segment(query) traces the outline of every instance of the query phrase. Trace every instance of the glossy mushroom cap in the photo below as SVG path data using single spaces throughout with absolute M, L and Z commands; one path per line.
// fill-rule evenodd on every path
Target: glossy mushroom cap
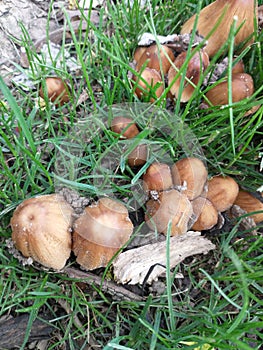
M 238 205 L 241 209 L 245 210 L 248 213 L 256 212 L 259 211 L 259 213 L 252 214 L 251 217 L 254 219 L 255 223 L 263 222 L 263 202 L 262 202 L 258 199 L 248 192 L 243 190 L 239 190 L 239 192 L 235 200 L 234 204 Z
M 207 199 L 203 197 L 196 197 L 192 202 L 193 212 L 197 219 L 195 221 L 191 228 L 193 230 L 201 231 L 204 230 L 208 230 L 215 226 L 217 224 L 218 220 L 218 212 L 211 202 Z
M 84 213 L 74 222 L 73 243 L 73 251 L 77 257 L 77 261 L 84 269 L 91 270 L 100 267 L 105 267 L 114 255 L 129 239 L 133 231 L 133 225 L 128 216 L 128 212 L 125 206 L 115 200 L 108 198 L 101 198 L 96 204 L 86 207 Z
M 201 195 L 204 190 L 205 182 L 206 184 L 208 174 L 206 168 L 204 164 L 200 159 L 193 157 L 187 157 L 189 158 L 184 158 L 176 162 L 172 167 L 171 171 L 174 185 L 180 187 L 180 191 L 183 193 L 191 200 Z
M 46 267 L 58 270 L 62 269 L 70 255 L 71 251 L 71 235 L 70 230 L 72 222 L 72 217 L 73 211 L 69 204 L 60 196 L 55 194 L 51 194 L 28 199 L 22 202 L 16 209 L 11 220 L 12 238 L 16 247 L 25 257 L 29 257 Z
M 147 67 L 142 71 L 140 76 L 136 76 L 134 75 L 132 79 L 134 83 L 134 86 L 136 86 L 135 91 L 136 96 L 140 99 L 146 98 L 150 98 L 150 102 L 154 102 L 155 100 L 161 96 L 164 91 L 164 84 L 162 80 L 161 75 L 154 69 L 152 69 Z
M 150 165 L 143 176 L 143 187 L 146 192 L 151 191 L 161 191 L 173 188 L 173 184 L 171 172 L 169 165 L 162 163 L 155 162 Z
M 215 176 L 208 180 L 208 185 L 207 198 L 211 201 L 214 206 L 219 212 L 223 212 L 230 208 L 234 203 L 239 191 L 239 187 L 235 180 L 229 176 L 222 177 L 224 176 L 220 175 Z
M 121 117 L 123 116 L 118 116 L 113 119 L 111 123 L 111 130 L 116 133 L 121 135 L 122 138 L 126 138 L 129 139 L 134 137 L 139 134 L 139 130 L 137 126 L 131 118 Z
M 233 65 L 232 70 L 232 74 L 243 73 L 245 73 L 245 66 L 243 61 L 241 60 L 238 61 L 238 62 Z
M 147 47 L 145 46 L 138 46 L 135 50 L 134 54 L 134 58 L 133 56 L 135 62 L 137 63 L 142 55 L 147 49 Z
M 161 233 L 167 234 L 169 227 L 169 222 L 171 226 L 171 235 L 173 236 L 181 234 L 186 233 L 188 228 L 188 224 L 193 213 L 192 205 L 188 199 L 185 195 L 176 190 L 171 190 L 159 193 L 159 197 L 158 200 L 150 199 L 146 204 L 146 209 L 145 220 L 147 224 L 151 230 L 156 230 Z
M 236 28 L 240 28 L 235 37 L 235 45 L 241 44 L 247 40 L 250 39 L 246 44 L 246 46 L 250 45 L 254 40 L 254 27 L 255 13 L 257 10 L 257 2 L 253 0 L 217 0 L 203 8 L 200 12 L 196 29 L 201 36 L 206 37 L 214 30 L 213 34 L 208 38 L 208 42 L 206 47 L 206 51 L 210 57 L 215 55 L 219 50 L 228 40 L 230 31 L 234 18 L 236 18 Z M 181 34 L 191 33 L 195 24 L 196 16 L 195 14 L 184 24 L 181 30 Z
M 253 79 L 249 74 L 243 73 L 235 73 L 232 77 L 232 102 L 238 102 L 244 99 L 249 97 L 253 94 L 254 90 L 254 86 Z M 228 96 L 228 81 L 223 81 L 210 89 L 206 94 L 207 99 L 209 100 L 212 105 L 225 105 L 229 103 Z
M 45 80 L 47 92 L 48 97 L 51 102 L 55 102 L 58 105 L 62 105 L 68 102 L 69 102 L 69 87 L 61 78 L 57 77 L 47 77 Z M 41 87 L 39 93 L 40 97 L 44 99 L 44 91 L 42 87 Z
M 202 74 L 209 65 L 209 57 L 205 51 L 201 50 L 200 52 L 196 52 L 187 65 L 187 69 L 184 82 L 183 89 L 180 99 L 181 102 L 185 102 L 189 101 L 195 90 L 195 85 L 197 85 L 199 81 Z M 183 52 L 178 55 L 170 68 L 168 72 L 168 85 L 172 87 L 170 87 L 170 93 L 179 99 L 179 93 L 181 81 L 181 75 L 177 72 L 182 66 L 185 62 L 187 54 L 187 52 Z
M 159 45 L 154 44 L 150 46 L 145 48 L 139 58 L 137 62 L 136 69 L 139 71 L 145 63 L 146 61 L 147 63 L 146 67 L 157 70 L 158 72 L 162 72 L 165 74 L 167 73 L 171 65 L 171 62 L 173 62 L 175 58 L 172 49 L 164 45 L 160 45 L 160 47 L 157 46 Z
M 133 167 L 136 166 L 141 166 L 145 164 L 148 158 L 148 148 L 146 144 L 140 144 L 134 148 L 130 153 L 128 156 L 128 162 L 129 166 Z

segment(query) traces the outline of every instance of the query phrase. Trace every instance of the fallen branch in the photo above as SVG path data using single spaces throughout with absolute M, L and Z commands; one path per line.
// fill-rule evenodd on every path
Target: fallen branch
M 88 285 L 94 286 L 102 291 L 102 292 L 110 294 L 114 300 L 121 301 L 125 300 L 132 301 L 136 300 L 137 301 L 141 301 L 145 298 L 131 291 L 130 291 L 123 287 L 118 285 L 112 281 L 102 280 L 101 277 L 96 275 L 91 272 L 78 270 L 78 269 L 68 267 L 64 270 L 69 277 L 76 279 L 80 279 Z

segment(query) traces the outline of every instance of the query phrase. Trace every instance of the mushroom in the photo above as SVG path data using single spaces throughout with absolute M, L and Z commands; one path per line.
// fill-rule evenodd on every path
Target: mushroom
M 80 216 L 74 223 L 73 242 L 73 251 L 77 258 L 77 262 L 86 270 L 92 270 L 101 267 L 105 267 L 117 252 L 129 239 L 133 231 L 133 224 L 129 218 L 127 209 L 123 204 L 115 200 L 108 198 L 101 198 L 98 202 L 93 205 L 86 207 L 84 212 Z
M 253 79 L 249 74 L 243 73 L 235 73 L 232 77 L 232 102 L 238 102 L 244 99 L 249 97 L 253 94 L 254 90 L 254 86 Z M 228 96 L 228 81 L 226 80 L 212 87 L 206 94 L 207 99 L 209 100 L 212 105 L 225 105 L 229 103 Z
M 161 75 L 154 69 L 153 69 L 146 67 L 141 73 L 139 76 L 133 75 L 132 79 L 134 83 L 135 91 L 136 96 L 140 99 L 145 98 L 149 98 L 151 103 L 152 102 L 156 101 L 155 100 L 161 96 L 164 91 L 164 84 L 162 80 Z
M 249 45 L 254 41 L 254 27 L 255 13 L 257 9 L 257 1 L 251 0 L 217 0 L 212 3 L 201 10 L 199 15 L 196 29 L 201 36 L 208 37 L 208 42 L 205 49 L 209 56 L 210 57 L 215 55 L 219 50 L 228 40 L 230 31 L 234 18 L 236 19 L 236 26 L 239 30 L 235 36 L 235 45 L 238 45 L 246 41 L 245 47 Z M 194 27 L 196 19 L 196 15 L 194 15 L 184 24 L 181 30 L 181 34 L 191 33 Z
M 70 255 L 71 251 L 71 235 L 70 231 L 72 220 L 73 210 L 69 204 L 64 200 L 62 196 L 55 194 L 50 194 L 24 200 L 15 210 L 11 219 L 12 239 L 16 248 L 26 257 L 30 257 L 35 261 L 46 267 L 58 270 L 62 269 Z
M 193 212 L 196 218 L 195 222 L 194 223 L 191 228 L 193 230 L 200 231 L 204 230 L 208 230 L 215 226 L 217 224 L 218 220 L 218 212 L 212 203 L 207 199 L 203 197 L 196 197 L 192 202 Z
M 207 174 L 208 176 L 207 170 L 204 164 L 200 159 L 193 157 L 187 157 L 189 158 L 184 158 L 178 161 L 173 165 L 171 169 L 173 184 L 178 187 L 181 192 L 183 193 L 191 200 L 201 195 L 204 190 L 204 187 L 207 180 Z
M 121 135 L 120 137 L 124 139 L 129 139 L 134 137 L 139 134 L 139 130 L 137 126 L 131 118 L 121 117 L 123 116 L 118 116 L 113 119 L 111 123 L 111 129 L 113 132 Z
M 147 46 L 139 46 L 135 49 L 134 56 L 134 61 L 137 63 L 142 55 L 147 49 Z
M 57 77 L 47 77 L 45 80 L 46 87 L 48 99 L 52 102 L 53 102 L 57 105 L 62 105 L 68 102 L 69 102 L 69 87 L 66 82 L 64 82 L 61 78 Z M 39 91 L 39 94 L 41 98 L 45 98 L 45 94 L 42 86 Z
M 245 72 L 245 68 L 243 60 L 240 60 L 234 64 L 232 68 L 232 75 L 235 74 L 239 73 L 243 73 Z
M 209 58 L 207 54 L 204 50 L 200 50 L 200 52 L 196 52 L 190 59 L 187 65 L 187 69 L 183 86 L 182 95 L 181 93 L 180 100 L 181 102 L 185 102 L 189 101 L 195 90 L 195 85 L 197 85 L 200 79 L 202 74 L 209 65 Z M 181 76 L 178 72 L 184 63 L 187 57 L 187 52 L 183 52 L 178 55 L 170 68 L 168 72 L 168 84 L 170 88 L 169 92 L 177 98 L 179 98 L 179 94 L 181 81 Z
M 166 74 L 175 58 L 172 49 L 164 45 L 160 45 L 160 48 L 158 45 L 154 44 L 150 46 L 145 48 L 140 56 L 137 62 L 136 69 L 139 71 L 145 63 L 146 62 L 147 62 L 146 66 L 153 69 L 157 70 L 159 72 L 163 72 L 163 74 Z
M 147 169 L 143 176 L 143 187 L 146 192 L 153 191 L 157 191 L 157 192 L 170 189 L 173 187 L 173 184 L 171 172 L 169 165 L 163 163 L 153 162 Z
M 254 212 L 261 211 L 261 212 L 253 214 L 250 216 L 254 219 L 255 223 L 258 223 L 263 221 L 263 203 L 258 199 L 248 192 L 243 190 L 239 190 L 239 192 L 235 200 L 234 204 L 237 205 L 248 213 L 252 213 Z
M 160 192 L 157 200 L 153 199 L 153 198 L 146 202 L 146 207 L 145 220 L 147 224 L 151 230 L 157 230 L 157 232 L 167 234 L 169 229 L 169 223 L 170 225 L 170 232 L 172 236 L 186 233 L 188 228 L 189 223 L 193 213 L 192 205 L 188 199 L 185 195 L 176 190 L 172 190 L 168 191 Z
M 211 201 L 214 206 L 219 212 L 223 212 L 230 208 L 234 203 L 239 191 L 239 187 L 235 180 L 232 177 L 228 176 L 217 175 L 208 180 L 207 198 Z
M 148 158 L 148 148 L 146 144 L 140 144 L 137 146 L 129 153 L 128 158 L 128 162 L 129 166 L 134 167 L 141 166 L 145 164 Z

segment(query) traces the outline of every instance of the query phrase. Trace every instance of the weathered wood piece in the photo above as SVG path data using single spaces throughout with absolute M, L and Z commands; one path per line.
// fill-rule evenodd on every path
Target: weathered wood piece
M 113 263 L 115 279 L 119 283 L 126 284 L 126 283 L 134 285 L 137 284 L 143 284 L 150 270 L 152 270 L 147 279 L 147 283 L 150 284 L 160 276 L 165 274 L 166 270 L 167 256 L 167 243 L 164 241 L 129 250 L 120 254 Z M 215 245 L 208 239 L 202 236 L 200 232 L 189 231 L 185 234 L 180 236 L 175 236 L 170 238 L 170 269 L 173 268 L 187 257 L 199 254 L 205 254 L 209 251 L 215 249 Z

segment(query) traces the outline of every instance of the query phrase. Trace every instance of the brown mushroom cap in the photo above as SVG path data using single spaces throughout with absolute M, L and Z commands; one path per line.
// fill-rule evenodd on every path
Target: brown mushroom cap
M 243 73 L 245 72 L 245 68 L 244 63 L 242 60 L 239 60 L 238 62 L 233 65 L 232 70 L 232 74 Z
M 192 227 L 190 227 L 194 230 L 200 231 L 204 230 L 208 230 L 210 229 L 217 224 L 218 220 L 218 212 L 211 202 L 207 199 L 203 197 L 197 197 L 190 203 L 192 203 L 193 211 L 194 214 L 197 218 Z
M 68 102 L 69 102 L 69 87 L 61 78 L 57 77 L 47 77 L 45 80 L 48 98 L 49 98 L 51 102 L 57 102 L 57 105 L 62 105 Z M 40 97 L 44 99 L 44 91 L 42 87 L 41 87 L 39 93 Z
M 254 21 L 256 9 L 254 0 L 217 0 L 212 3 L 201 10 L 199 15 L 196 29 L 200 35 L 206 37 L 214 30 L 213 34 L 208 39 L 206 50 L 210 57 L 216 54 L 224 43 L 228 40 L 231 27 L 233 23 L 234 16 L 237 19 L 236 28 L 240 28 L 235 36 L 235 45 L 242 43 L 252 36 L 251 40 L 245 45 L 248 46 L 253 42 L 254 38 L 252 35 L 254 32 Z M 194 15 L 184 24 L 181 30 L 181 34 L 191 33 L 195 24 L 196 19 L 196 15 Z M 224 16 L 218 26 L 218 23 L 222 15 Z
M 122 138 L 127 138 L 129 139 L 134 137 L 139 134 L 139 130 L 137 126 L 131 118 L 121 117 L 123 116 L 118 116 L 113 119 L 111 123 L 111 130 L 116 133 L 121 135 Z
M 11 219 L 12 239 L 16 247 L 25 257 L 29 257 L 46 267 L 58 270 L 62 269 L 70 255 L 71 251 L 71 236 L 70 229 L 72 222 L 72 217 L 73 211 L 69 204 L 60 196 L 55 194 L 50 194 L 24 200 L 16 209 Z
M 132 167 L 137 166 L 141 166 L 145 164 L 148 158 L 148 148 L 146 144 L 139 144 L 139 145 L 135 147 L 133 151 L 132 150 L 128 156 L 128 164 Z
M 190 81 L 195 85 L 197 85 L 200 79 L 201 75 L 208 66 L 209 64 L 209 57 L 205 51 L 201 50 L 200 52 L 196 52 L 190 60 L 187 67 L 186 78 L 184 82 L 184 87 L 180 99 L 181 102 L 185 102 L 189 101 L 195 90 L 195 86 L 194 86 L 188 81 Z M 182 66 L 186 60 L 187 52 L 183 52 L 178 55 L 170 68 L 168 72 L 168 85 L 171 85 L 170 90 L 171 94 L 178 98 L 179 96 L 179 92 L 181 81 L 181 77 L 178 73 L 178 71 Z M 172 66 L 174 65 L 177 69 Z
M 167 234 L 169 222 L 171 222 L 171 234 L 172 236 L 180 234 L 187 232 L 188 226 L 189 221 L 193 213 L 192 205 L 186 196 L 176 190 L 169 190 L 171 191 L 160 192 L 158 200 L 150 199 L 146 204 L 146 209 L 145 220 L 150 229 L 155 230 L 161 233 Z
M 145 63 L 147 60 L 147 67 L 157 70 L 159 72 L 163 71 L 164 74 L 166 74 L 175 58 L 172 49 L 164 45 L 160 45 L 160 49 L 157 44 L 154 44 L 150 46 L 145 48 L 138 60 L 137 63 L 136 69 L 139 71 Z
M 169 189 L 171 189 L 173 186 L 171 171 L 169 165 L 162 163 L 155 162 L 150 165 L 143 176 L 143 187 L 146 192 L 151 191 L 161 191 Z
M 115 253 L 127 242 L 131 235 L 133 230 L 133 225 L 128 216 L 128 212 L 125 206 L 115 200 L 108 198 L 101 198 L 96 204 L 86 207 L 84 213 L 74 222 L 73 245 L 73 250 L 77 258 L 77 262 L 84 268 L 88 270 L 106 266 Z
M 140 58 L 147 48 L 146 46 L 139 46 L 135 49 L 134 56 L 134 61 L 138 62 Z
M 204 164 L 200 159 L 192 157 L 187 157 L 189 158 L 184 158 L 176 162 L 172 167 L 171 172 L 172 172 L 173 184 L 180 187 L 180 191 L 183 193 L 191 200 L 201 195 L 204 190 L 204 186 L 207 180 L 208 173 L 206 168 Z
M 254 219 L 255 223 L 258 223 L 263 221 L 263 203 L 258 199 L 248 192 L 243 190 L 239 190 L 239 192 L 235 200 L 234 204 L 238 205 L 241 209 L 245 210 L 248 213 L 256 212 L 257 211 L 261 211 L 261 213 L 253 214 L 250 216 Z
M 154 69 L 153 69 L 146 67 L 141 73 L 140 77 L 138 77 L 134 75 L 132 79 L 134 82 L 135 87 L 136 85 L 135 93 L 140 100 L 144 97 L 149 97 L 150 95 L 150 102 L 154 102 L 155 100 L 161 96 L 164 90 L 164 84 L 162 80 L 161 75 Z M 158 87 L 156 86 L 158 83 Z
M 230 208 L 234 203 L 239 191 L 239 187 L 235 180 L 229 176 L 222 177 L 224 176 L 220 175 L 215 176 L 208 180 L 208 185 L 207 198 L 211 201 L 214 206 L 219 212 L 223 212 Z
M 253 78 L 249 74 L 243 73 L 235 73 L 232 77 L 232 102 L 237 102 L 242 100 L 252 95 L 254 91 L 254 87 Z M 228 98 L 228 81 L 224 81 L 211 88 L 206 94 L 207 99 L 209 100 L 212 105 L 225 105 L 229 103 Z

